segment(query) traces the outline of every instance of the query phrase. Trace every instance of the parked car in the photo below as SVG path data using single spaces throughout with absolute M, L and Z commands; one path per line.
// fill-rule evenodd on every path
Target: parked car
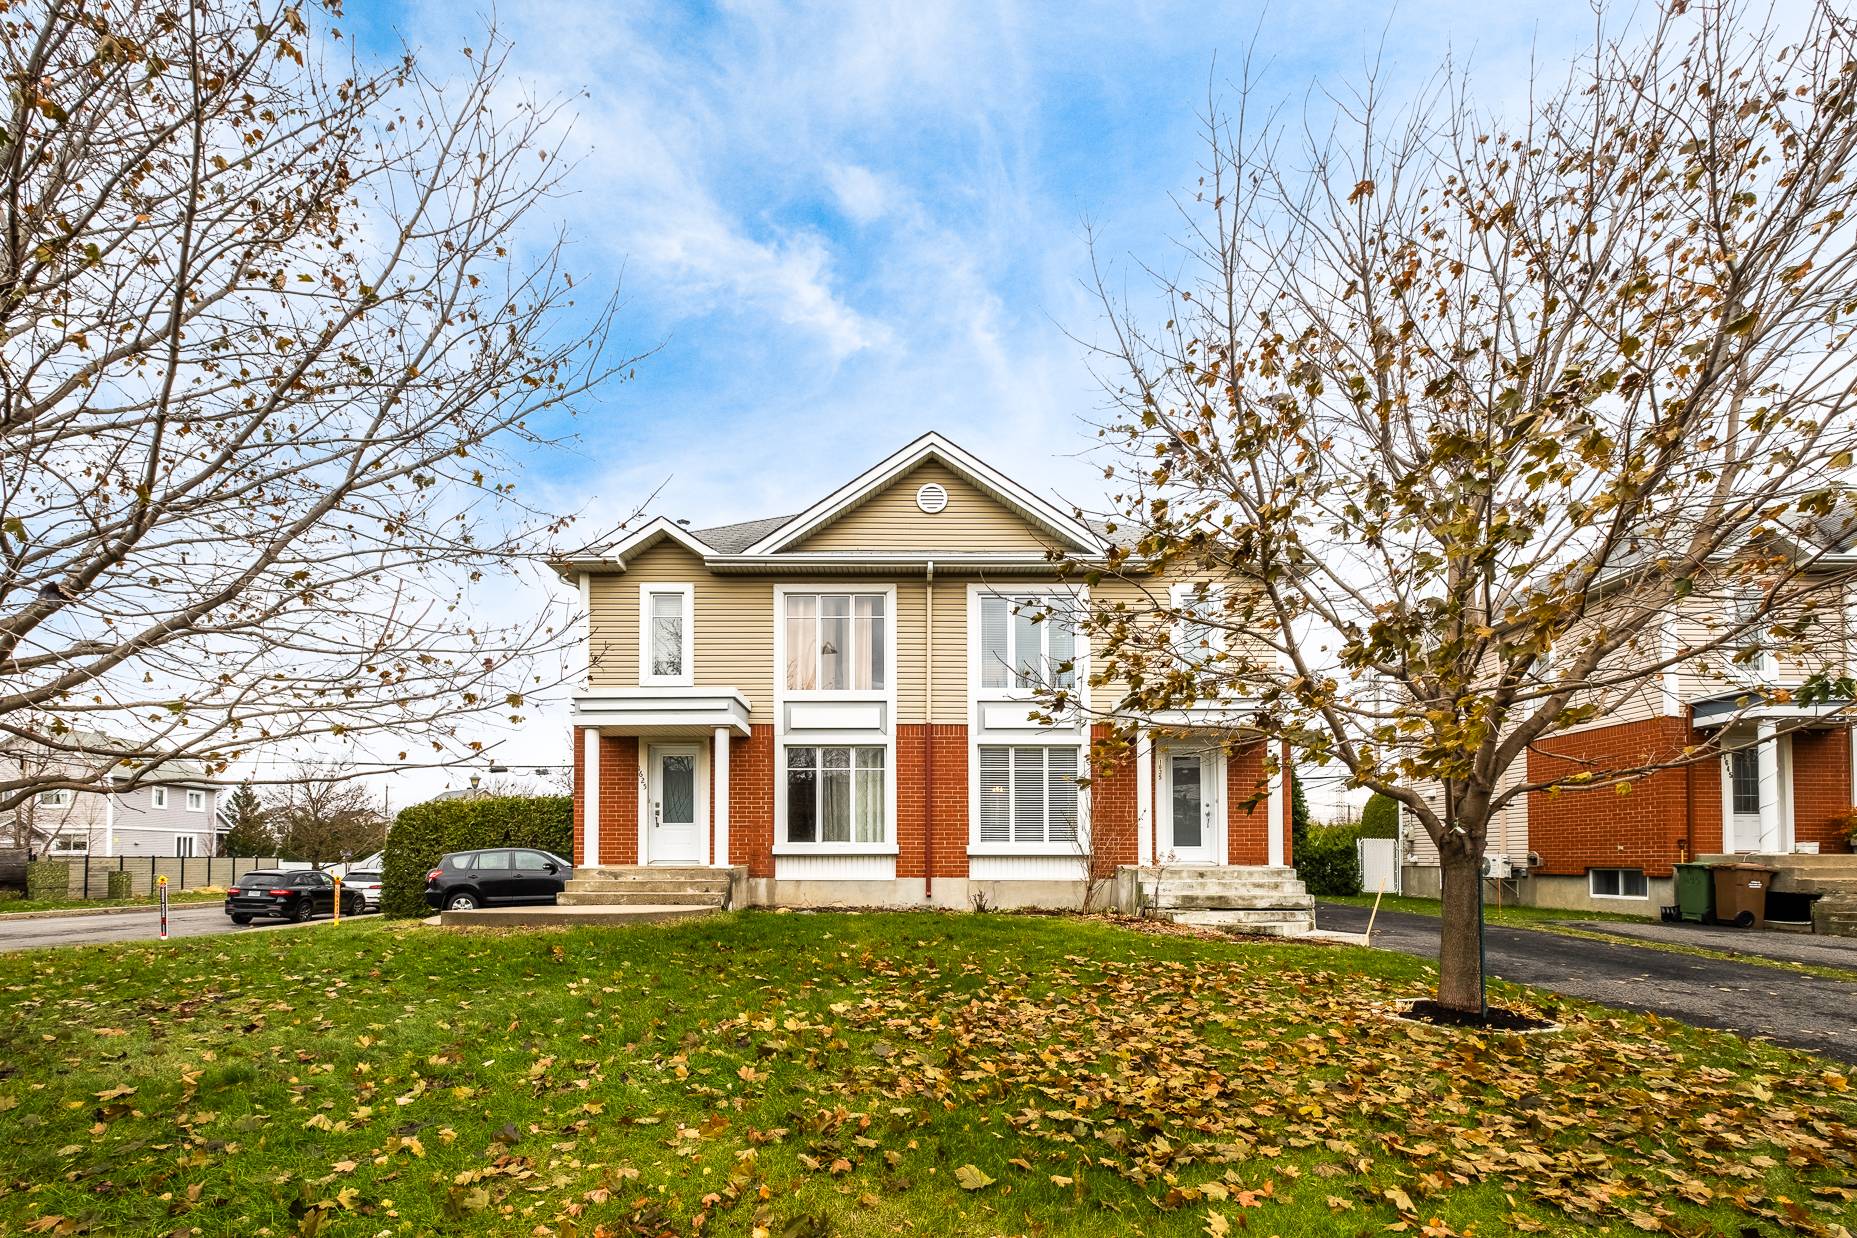
M 546 851 L 520 848 L 497 848 L 445 854 L 428 873 L 425 894 L 427 904 L 436 909 L 462 910 L 496 904 L 553 903 L 573 874 L 572 863 Z
M 226 896 L 224 911 L 235 924 L 247 924 L 258 917 L 277 917 L 300 923 L 319 915 L 332 915 L 335 907 L 335 884 L 327 873 L 311 870 L 290 872 L 258 870 L 244 874 Z M 366 900 L 360 893 L 344 887 L 342 891 L 342 912 L 348 915 L 360 915 Z
M 354 890 L 363 896 L 364 902 L 363 911 L 379 912 L 381 904 L 382 874 L 378 871 L 356 869 L 349 872 L 342 879 L 343 888 Z

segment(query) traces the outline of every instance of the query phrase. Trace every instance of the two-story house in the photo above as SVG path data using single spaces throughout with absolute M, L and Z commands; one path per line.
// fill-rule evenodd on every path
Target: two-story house
M 98 759 L 62 756 L 35 748 L 22 747 L 1 755 L 0 759 L 40 776 L 69 773 L 72 781 L 83 784 L 41 791 L 14 811 L 17 840 L 29 850 L 55 858 L 88 855 L 100 856 L 209 857 L 218 854 L 219 838 L 226 828 L 218 813 L 221 786 L 192 761 L 171 761 L 144 772 L 132 781 L 120 764 L 100 778 L 87 773 Z M 128 746 L 107 736 L 89 735 L 86 740 L 94 751 L 128 750 Z
M 740 898 L 758 905 L 1077 906 L 1121 871 L 1124 902 L 1140 866 L 1151 890 L 1171 872 L 1192 875 L 1199 910 L 1241 910 L 1262 927 L 1307 928 L 1307 900 L 1288 871 L 1288 806 L 1278 777 L 1265 775 L 1264 744 L 1233 702 L 1154 719 L 1116 758 L 1099 760 L 1093 742 L 1108 730 L 1090 698 L 1089 651 L 1064 613 L 1093 588 L 1146 597 L 1143 585 L 1121 577 L 1083 583 L 1110 548 L 1102 532 L 940 436 L 927 434 L 796 514 L 702 529 L 659 518 L 597 554 L 554 565 L 579 590 L 585 621 L 586 683 L 573 699 L 576 864 L 610 866 L 711 866 L 740 870 Z M 1052 681 L 1072 688 L 1084 707 L 1059 718 L 1042 717 L 1034 691 Z M 1218 873 L 1242 883 L 1248 866 L 1254 883 L 1221 900 Z
M 1659 766 L 1621 789 L 1608 780 L 1591 790 L 1571 786 L 1519 795 L 1492 821 L 1487 846 L 1488 872 L 1511 883 L 1505 895 L 1531 904 L 1654 915 L 1673 900 L 1673 864 L 1716 855 L 1763 855 L 1783 871 L 1776 890 L 1793 889 L 1788 870 L 1844 873 L 1844 865 L 1778 858 L 1846 852 L 1857 787 L 1853 780 L 1855 729 L 1846 700 L 1801 702 L 1797 691 L 1814 673 L 1847 669 L 1852 628 L 1842 596 L 1855 555 L 1835 545 L 1812 547 L 1813 567 L 1797 588 L 1810 592 L 1819 616 L 1809 636 L 1794 643 L 1743 631 L 1758 602 L 1747 587 L 1704 584 L 1671 606 L 1661 624 L 1606 665 L 1605 672 L 1648 669 L 1600 698 L 1601 709 L 1580 725 L 1539 740 L 1509 772 L 1504 786 L 1545 784 L 1581 773 Z M 1404 890 L 1434 896 L 1440 885 L 1437 851 L 1416 821 L 1402 823 L 1406 844 Z M 1797 887 L 1832 891 L 1820 877 Z

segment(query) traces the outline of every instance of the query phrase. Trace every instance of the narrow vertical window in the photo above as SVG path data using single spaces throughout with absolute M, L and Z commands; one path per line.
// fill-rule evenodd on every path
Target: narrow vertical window
M 982 686 L 988 688 L 1005 688 L 1008 683 L 1008 672 L 1011 665 L 1009 645 L 1009 603 L 1004 597 L 988 596 L 981 600 L 981 634 Z
M 819 630 L 820 634 L 818 687 L 823 690 L 844 690 L 850 688 L 851 598 L 846 595 L 824 595 L 819 598 Z
M 684 619 L 682 595 L 675 593 L 661 592 L 651 594 L 651 672 L 654 677 L 674 678 L 683 676 Z
M 885 688 L 886 643 L 885 600 L 884 595 L 858 595 L 855 599 L 855 636 L 859 654 L 856 665 L 854 687 L 858 689 L 879 691 Z
M 818 841 L 817 818 L 817 749 L 797 747 L 788 749 L 787 772 L 788 807 L 787 822 L 787 837 L 790 842 L 809 843 Z
M 818 663 L 819 641 L 817 595 L 787 595 L 786 659 L 788 688 L 796 690 L 813 690 L 818 687 Z

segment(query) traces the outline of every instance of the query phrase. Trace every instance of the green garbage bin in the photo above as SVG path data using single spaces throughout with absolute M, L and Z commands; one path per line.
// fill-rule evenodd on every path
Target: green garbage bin
M 1680 863 L 1674 865 L 1675 887 L 1679 916 L 1682 921 L 1709 924 L 1715 921 L 1715 894 L 1712 866 L 1698 863 Z

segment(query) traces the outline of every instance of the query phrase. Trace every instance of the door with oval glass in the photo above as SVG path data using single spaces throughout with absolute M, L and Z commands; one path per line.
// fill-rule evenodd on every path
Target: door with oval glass
M 1185 747 L 1167 747 L 1159 750 L 1161 823 L 1158 854 L 1163 863 L 1204 865 L 1223 864 L 1221 770 L 1217 751 Z
M 699 864 L 704 862 L 702 826 L 705 790 L 700 780 L 700 749 L 694 744 L 651 745 L 647 771 L 647 830 L 645 864 Z

